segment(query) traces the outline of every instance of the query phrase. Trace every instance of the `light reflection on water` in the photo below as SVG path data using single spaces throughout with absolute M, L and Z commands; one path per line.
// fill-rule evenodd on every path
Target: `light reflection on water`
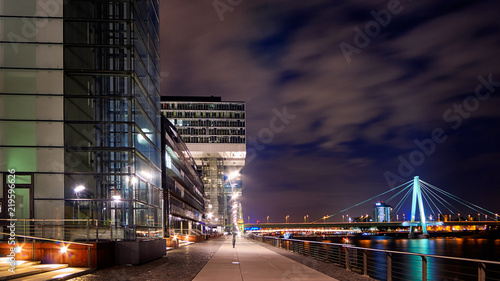
M 354 245 L 362 247 L 415 253 L 444 256 L 461 257 L 466 258 L 488 260 L 500 261 L 500 239 L 485 239 L 451 238 L 411 239 L 384 237 L 373 237 L 369 239 L 351 239 Z M 432 258 L 428 258 L 428 272 L 429 280 L 477 280 L 477 266 L 473 263 L 467 263 L 459 261 L 444 261 L 440 259 Z M 399 274 L 393 279 L 400 280 L 421 280 L 421 271 L 422 259 L 420 256 L 398 255 L 393 255 L 393 271 Z M 376 263 L 371 275 L 378 279 L 385 279 L 386 262 L 387 258 L 386 253 L 373 253 L 372 258 Z M 487 266 L 487 277 L 491 277 L 500 278 L 499 274 L 490 270 L 499 270 L 498 267 Z M 448 271 L 445 276 L 437 276 L 437 274 L 443 274 L 444 271 Z M 472 276 L 465 275 L 470 273 Z

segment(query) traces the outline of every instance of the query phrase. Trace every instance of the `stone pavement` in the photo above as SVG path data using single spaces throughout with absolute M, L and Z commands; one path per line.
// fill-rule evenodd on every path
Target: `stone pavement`
M 304 265 L 287 258 L 260 245 L 256 242 L 238 237 L 235 248 L 232 247 L 232 239 L 227 239 L 193 280 L 196 281 L 232 281 L 243 280 L 247 281 L 254 280 L 303 280 L 332 281 L 337 280 Z

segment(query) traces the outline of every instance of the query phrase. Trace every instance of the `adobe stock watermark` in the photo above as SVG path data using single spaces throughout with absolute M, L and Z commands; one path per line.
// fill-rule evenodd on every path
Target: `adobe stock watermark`
M 8 215 L 10 224 L 6 227 L 9 231 L 8 245 L 11 245 L 10 250 L 8 255 L 7 255 L 9 263 L 9 267 L 8 271 L 14 273 L 15 273 L 16 262 L 15 257 L 17 250 L 15 236 L 16 238 L 16 223 L 17 219 L 15 219 L 15 214 L 16 210 L 15 203 L 15 169 L 9 169 L 7 177 L 8 191 L 7 189 L 8 196 L 7 207 Z
M 12 46 L 16 54 L 19 52 L 19 43 L 28 42 L 36 36 L 38 29 L 43 27 L 48 24 L 48 18 L 57 16 L 62 8 L 63 0 L 36 0 L 37 10 L 33 16 L 29 18 L 24 17 L 20 20 L 22 21 L 21 32 L 23 34 L 17 34 L 10 31 L 7 35 L 7 39 L 12 43 Z
M 392 188 L 407 181 L 404 179 L 409 177 L 414 174 L 415 169 L 423 164 L 427 158 L 435 153 L 438 145 L 444 143 L 448 138 L 448 136 L 443 128 L 438 127 L 433 129 L 429 137 L 422 140 L 416 139 L 414 141 L 416 148 L 409 153 L 407 157 L 400 155 L 396 158 L 400 161 L 396 173 L 389 171 L 384 171 L 384 176 L 388 186 Z M 479 82 L 475 89 L 474 94 L 471 94 L 464 98 L 461 103 L 456 103 L 444 111 L 442 117 L 444 122 L 454 131 L 458 130 L 462 126 L 463 121 L 471 117 L 473 112 L 479 109 L 481 101 L 487 100 L 496 90 L 500 85 L 500 81 L 493 81 L 493 74 L 489 74 L 487 78 L 479 75 L 477 78 Z
M 229 12 L 233 12 L 237 6 L 238 6 L 244 1 L 242 0 L 216 0 L 212 2 L 214 8 L 221 22 L 223 22 L 225 18 L 224 17 L 224 13 Z
M 387 27 L 390 23 L 392 19 L 392 15 L 396 15 L 402 12 L 404 8 L 398 0 L 390 0 L 387 4 L 387 10 L 384 9 L 377 12 L 373 10 L 370 11 L 370 13 L 374 19 L 374 21 L 370 21 L 364 26 L 364 31 L 358 27 L 354 27 L 355 34 L 353 40 L 354 46 L 344 41 L 339 44 L 339 46 L 346 60 L 350 64 L 352 61 L 351 56 L 354 54 L 360 54 L 362 50 L 367 47 L 370 43 L 372 38 L 378 36 L 381 32 L 383 28 Z
M 247 164 L 255 159 L 257 152 L 265 149 L 266 145 L 271 143 L 274 139 L 276 133 L 280 133 L 289 125 L 291 120 L 295 119 L 297 116 L 293 114 L 288 113 L 285 105 L 280 112 L 276 107 L 272 109 L 274 116 L 270 119 L 269 123 L 269 127 L 261 128 L 258 133 L 256 137 L 248 137 L 248 146 L 246 160 Z

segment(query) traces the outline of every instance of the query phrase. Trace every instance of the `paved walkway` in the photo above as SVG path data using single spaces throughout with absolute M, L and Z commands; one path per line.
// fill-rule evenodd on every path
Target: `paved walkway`
M 236 244 L 235 248 L 232 248 L 232 236 L 231 239 L 227 239 L 193 280 L 196 281 L 211 281 L 215 280 L 219 281 L 254 280 L 298 280 L 306 280 L 329 281 L 337 280 L 326 275 L 265 248 L 256 243 L 244 238 L 237 238 Z

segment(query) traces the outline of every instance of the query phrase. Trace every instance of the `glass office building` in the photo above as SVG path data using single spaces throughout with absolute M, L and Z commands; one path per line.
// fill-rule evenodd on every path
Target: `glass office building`
M 241 206 L 239 199 L 242 193 L 242 183 L 240 171 L 244 166 L 246 154 L 246 132 L 245 103 L 240 101 L 224 101 L 219 97 L 196 97 L 162 96 L 161 105 L 161 111 L 177 129 L 195 159 L 205 187 L 205 210 L 207 214 L 207 223 L 211 225 L 226 226 L 231 225 L 233 221 L 233 213 L 236 213 L 236 221 L 241 221 Z
M 0 5 L 0 84 L 0 166 L 3 207 L 7 204 L 7 186 L 6 177 L 14 168 L 16 176 L 16 219 L 93 219 L 103 226 L 115 226 L 114 239 L 130 240 L 143 237 L 162 237 L 161 145 L 160 122 L 158 0 L 131 1 L 73 0 L 1 0 Z M 60 228 L 53 230 L 52 238 L 68 238 Z M 2 207 L 1 218 L 7 218 L 6 208 Z M 33 235 L 34 227 L 25 231 Z
M 165 221 L 165 232 L 166 236 L 170 236 L 178 234 L 201 235 L 205 233 L 205 223 L 204 186 L 199 174 L 197 165 L 189 150 L 174 126 L 164 117 L 162 117 L 162 123 L 164 134 L 164 142 L 163 146 L 164 150 L 162 185 L 165 193 L 164 207 L 166 216 Z

